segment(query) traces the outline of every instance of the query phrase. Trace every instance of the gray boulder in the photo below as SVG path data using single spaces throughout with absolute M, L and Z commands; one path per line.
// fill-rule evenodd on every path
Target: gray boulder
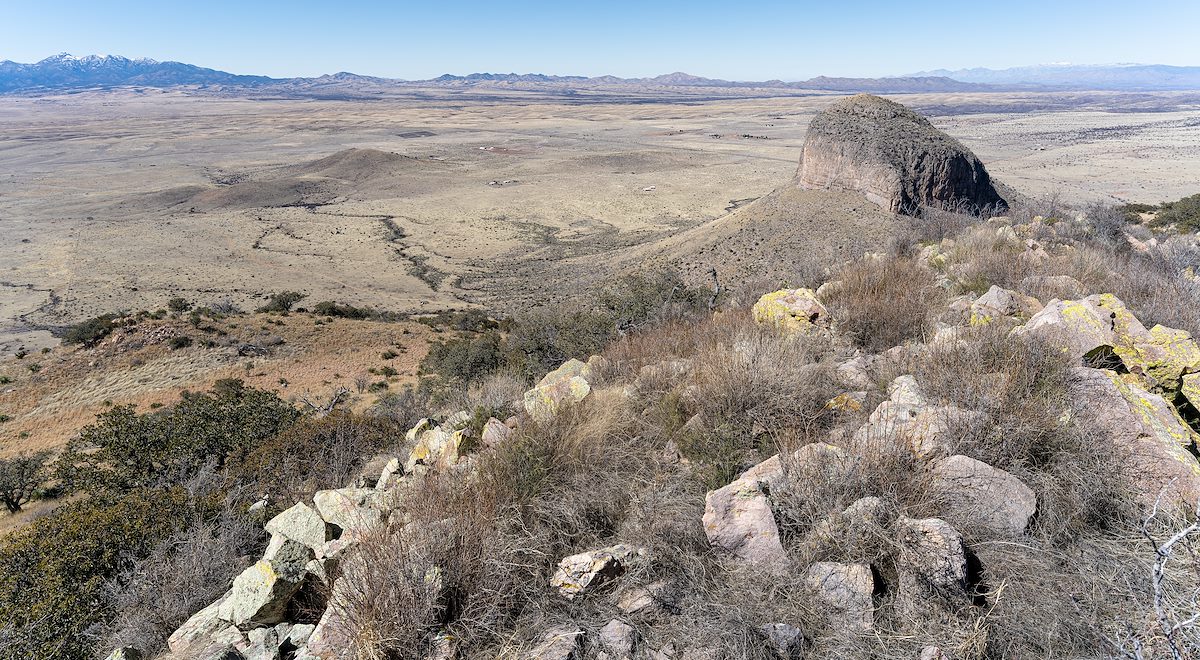
M 973 520 L 992 530 L 1013 536 L 1022 535 L 1036 511 L 1037 501 L 1034 491 L 1010 473 L 964 455 L 956 455 L 936 462 L 931 472 L 933 479 L 933 489 L 942 499 L 955 518 Z
M 874 624 L 874 579 L 870 566 L 863 564 L 845 564 L 833 562 L 819 562 L 811 565 L 806 573 L 805 584 L 814 591 L 819 602 L 825 606 L 830 624 L 841 631 L 854 632 L 868 631 Z
M 315 552 L 320 552 L 321 548 L 334 536 L 332 527 L 314 510 L 303 503 L 298 503 L 279 514 L 266 523 L 265 530 L 273 535 L 298 542 L 309 547 Z

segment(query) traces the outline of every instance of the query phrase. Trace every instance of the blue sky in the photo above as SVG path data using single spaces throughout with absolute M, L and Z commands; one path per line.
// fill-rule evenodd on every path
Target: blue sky
M 645 76 L 680 70 L 699 75 L 740 80 L 803 79 L 817 75 L 878 76 L 938 68 L 986 67 L 997 68 L 1055 62 L 1090 63 L 1129 62 L 1200 65 L 1200 0 L 1121 2 L 1107 0 L 911 1 L 846 0 L 710 2 L 703 0 L 659 2 L 526 2 L 511 0 L 425 2 L 161 0 L 19 2 L 6 0 L 0 8 L 0 59 L 30 62 L 63 51 L 78 55 L 102 53 L 182 61 L 234 72 L 302 77 L 340 71 L 413 79 L 476 71 Z

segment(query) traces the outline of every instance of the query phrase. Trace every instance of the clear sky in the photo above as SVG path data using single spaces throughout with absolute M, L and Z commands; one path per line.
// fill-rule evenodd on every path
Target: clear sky
M 1200 65 L 1200 0 L 911 0 L 903 1 L 859 0 L 710 2 L 705 0 L 646 2 L 611 0 L 607 2 L 491 0 L 443 0 L 439 2 L 222 0 L 4 0 L 0 13 L 0 59 L 31 62 L 59 52 L 111 54 L 181 61 L 233 72 L 289 77 L 348 71 L 368 75 L 414 79 L 482 71 L 592 75 L 647 76 L 676 71 L 737 80 L 804 79 L 817 75 L 848 76 L 892 75 L 937 68 L 1004 67 L 1060 62 L 1083 63 L 1127 62 Z

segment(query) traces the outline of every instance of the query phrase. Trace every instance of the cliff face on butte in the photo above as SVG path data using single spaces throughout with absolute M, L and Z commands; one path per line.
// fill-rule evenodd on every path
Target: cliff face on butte
M 868 94 L 859 94 L 840 101 L 818 114 L 809 126 L 798 175 L 799 186 L 810 189 L 838 188 L 859 191 L 873 202 L 892 212 L 914 214 L 923 206 L 966 208 L 975 211 L 1006 206 L 1005 201 L 997 192 L 982 162 L 959 142 L 932 126 L 928 120 L 901 104 Z

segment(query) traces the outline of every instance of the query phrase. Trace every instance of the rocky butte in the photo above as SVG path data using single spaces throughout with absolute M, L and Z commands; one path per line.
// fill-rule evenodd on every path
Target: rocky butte
M 1004 208 L 1008 205 L 996 190 L 982 162 L 962 144 L 936 128 L 925 118 L 901 104 L 868 94 L 859 94 L 837 102 L 815 116 L 809 127 L 797 177 L 799 186 L 809 189 L 841 188 L 860 192 L 873 202 L 892 212 L 914 214 L 923 206 L 950 207 L 977 212 Z

